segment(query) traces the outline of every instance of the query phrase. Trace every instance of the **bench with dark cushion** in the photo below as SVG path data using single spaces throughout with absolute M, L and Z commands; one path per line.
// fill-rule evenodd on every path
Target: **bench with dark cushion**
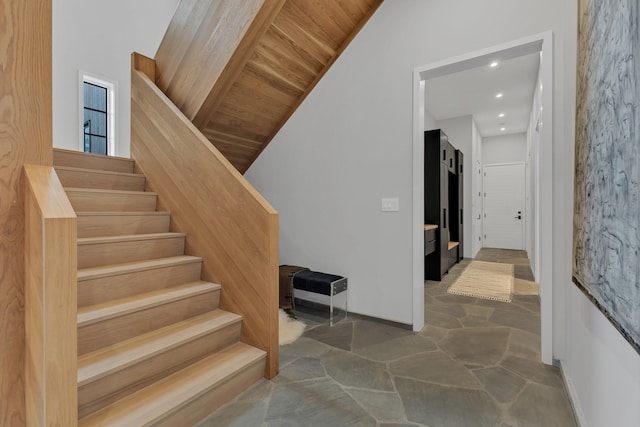
M 293 278 L 293 285 L 294 289 L 330 296 L 330 312 L 331 320 L 333 317 L 333 296 L 346 291 L 348 286 L 348 281 L 345 277 L 337 275 L 311 271 L 298 271 Z M 348 310 L 347 299 L 348 294 L 345 295 L 345 316 Z

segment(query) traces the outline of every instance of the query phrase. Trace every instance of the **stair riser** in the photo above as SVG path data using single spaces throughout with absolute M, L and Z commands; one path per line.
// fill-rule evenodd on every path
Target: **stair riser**
M 78 281 L 78 307 L 84 307 L 152 291 L 199 280 L 201 275 L 201 261 L 160 268 L 131 273 Z
M 144 215 L 125 214 L 121 215 L 78 215 L 78 238 L 122 235 L 169 232 L 170 224 L 170 215 Z
M 64 187 L 100 189 L 130 191 L 144 191 L 145 181 L 144 176 L 138 175 L 119 175 L 100 173 L 100 171 L 92 172 L 62 169 L 56 169 L 56 172 L 61 182 Z
M 235 375 L 226 382 L 212 389 L 183 406 L 175 412 L 161 416 L 153 423 L 153 427 L 174 427 L 180 425 L 194 425 L 205 418 L 212 412 L 231 400 L 241 393 L 249 388 L 253 384 L 264 376 L 265 368 L 265 358 L 247 367 L 242 371 Z
M 239 321 L 178 347 L 157 355 L 152 358 L 102 378 L 78 388 L 79 417 L 81 418 L 110 404 L 186 366 L 235 342 L 240 338 L 241 322 Z
M 78 327 L 78 354 L 82 355 L 133 337 L 189 318 L 218 308 L 220 294 L 219 289 L 191 297 L 127 314 L 84 326 Z
M 87 244 L 78 244 L 78 268 L 80 269 L 99 266 L 160 258 L 183 255 L 184 251 L 184 236 L 177 237 L 130 241 Z
M 138 194 L 96 193 L 80 191 L 67 191 L 68 197 L 74 210 L 78 212 L 132 212 L 155 211 L 156 207 L 157 196 L 152 193 L 146 194 L 142 193 Z
M 61 166 L 82 168 L 127 173 L 133 173 L 134 169 L 134 161 L 130 159 L 124 159 L 104 156 L 90 155 L 79 152 L 74 152 L 60 151 L 53 149 L 53 164 L 56 166 Z

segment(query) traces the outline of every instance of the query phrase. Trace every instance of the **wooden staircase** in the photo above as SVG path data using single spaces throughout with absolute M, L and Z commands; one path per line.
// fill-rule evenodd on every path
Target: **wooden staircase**
M 108 157 L 54 149 L 54 167 L 78 218 L 78 424 L 87 426 L 108 425 L 134 426 L 149 425 L 186 426 L 194 424 L 264 375 L 266 353 L 239 341 L 242 317 L 219 309 L 221 285 L 201 280 L 202 259 L 184 254 L 185 234 L 170 231 L 170 213 L 156 211 L 157 194 L 145 191 L 145 176 L 134 172 L 134 160 Z

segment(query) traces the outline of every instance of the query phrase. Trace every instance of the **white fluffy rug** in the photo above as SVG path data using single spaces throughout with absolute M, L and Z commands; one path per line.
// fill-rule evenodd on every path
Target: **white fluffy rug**
M 300 337 L 304 331 L 306 326 L 303 322 L 293 319 L 288 316 L 284 310 L 279 309 L 279 344 L 284 345 L 292 343 Z

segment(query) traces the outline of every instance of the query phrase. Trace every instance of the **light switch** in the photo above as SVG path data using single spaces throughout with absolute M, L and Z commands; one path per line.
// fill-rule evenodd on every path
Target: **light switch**
M 399 211 L 399 199 L 397 198 L 382 198 L 381 203 L 381 211 Z

